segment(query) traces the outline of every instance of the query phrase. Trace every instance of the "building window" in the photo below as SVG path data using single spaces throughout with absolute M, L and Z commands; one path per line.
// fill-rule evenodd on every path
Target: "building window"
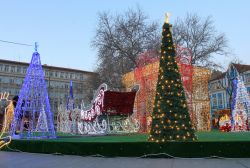
M 14 84 L 14 79 L 9 79 L 9 83 L 12 84 Z
M 216 82 L 216 87 L 217 89 L 221 89 L 223 87 L 220 85 L 223 85 L 223 80 L 219 80 L 221 81 Z
M 50 73 L 50 77 L 53 77 L 53 74 L 55 73 L 51 72 Z
M 61 72 L 60 74 L 60 78 L 64 78 L 64 72 Z
M 211 83 L 211 89 L 214 90 L 222 88 L 221 87 L 220 81 L 215 81 L 217 82 Z
M 50 104 L 53 105 L 54 101 L 51 97 L 50 102 Z
M 219 108 L 223 108 L 223 98 L 222 93 L 218 93 L 217 98 L 218 96 L 218 106 Z
M 15 66 L 11 66 L 11 72 L 15 72 Z
M 9 66 L 7 65 L 5 65 L 4 71 L 7 72 L 9 71 Z
M 73 74 L 71 72 L 70 77 L 71 80 L 73 78 Z
M 245 81 L 246 83 L 250 83 L 250 73 L 249 73 L 245 75 Z
M 58 77 L 58 72 L 55 72 L 55 77 Z
M 20 73 L 21 71 L 21 69 L 18 65 L 17 67 L 17 73 Z
M 250 87 L 247 87 L 247 91 L 250 97 Z
M 49 76 L 49 72 L 47 71 L 45 71 L 45 76 L 48 77 Z
M 23 67 L 23 73 L 25 74 L 27 70 L 27 68 L 25 67 Z
M 80 75 L 80 80 L 83 81 L 84 79 L 83 75 Z
M 0 71 L 3 71 L 3 66 L 4 65 L 0 64 Z
M 79 74 L 75 74 L 75 79 L 79 79 Z
M 58 107 L 58 102 L 56 101 L 54 101 L 54 108 L 57 109 Z
M 212 97 L 212 105 L 213 107 L 217 107 L 217 101 L 216 94 L 213 94 Z

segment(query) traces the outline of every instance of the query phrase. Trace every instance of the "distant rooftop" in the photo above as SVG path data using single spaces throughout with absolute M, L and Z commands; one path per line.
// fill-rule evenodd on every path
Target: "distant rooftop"
M 97 74 L 94 72 L 86 71 L 82 70 L 69 68 L 63 67 L 52 66 L 45 64 L 44 64 L 41 66 L 47 69 L 51 69 L 49 68 L 53 69 L 62 70 L 71 71 L 83 73 Z M 0 62 L 12 64 L 17 64 L 27 66 L 29 66 L 29 63 L 25 62 L 15 61 L 10 60 L 0 59 Z
M 233 64 L 233 65 L 237 70 L 239 73 L 242 73 L 250 70 L 250 65 L 240 64 Z
M 226 72 L 217 71 L 213 71 L 211 75 L 210 81 L 212 81 L 220 79 L 225 77 Z
M 234 66 L 239 73 L 244 73 L 242 72 L 250 71 L 250 65 L 241 64 L 237 64 L 233 63 L 232 65 Z M 220 79 L 225 77 L 226 73 L 226 72 L 217 71 L 213 71 L 211 76 L 210 81 L 212 81 Z

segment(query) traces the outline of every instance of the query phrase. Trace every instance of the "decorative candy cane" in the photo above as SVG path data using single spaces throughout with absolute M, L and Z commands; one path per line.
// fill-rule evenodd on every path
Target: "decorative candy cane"
M 0 101 L 5 100 L 10 101 L 8 100 L 9 94 L 8 92 L 3 92 L 5 93 L 0 93 Z
M 6 136 L 8 137 L 0 138 L 0 149 L 9 144 L 10 144 L 11 140 L 11 136 Z

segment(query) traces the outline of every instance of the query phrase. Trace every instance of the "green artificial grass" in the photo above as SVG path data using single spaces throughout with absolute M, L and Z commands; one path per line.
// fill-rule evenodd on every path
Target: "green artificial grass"
M 224 133 L 216 131 L 210 132 L 199 132 L 196 134 L 198 137 L 198 141 L 192 142 L 169 142 L 161 143 L 149 142 L 147 141 L 148 135 L 146 134 L 115 135 L 97 136 L 83 136 L 68 134 L 64 134 L 58 133 L 58 138 L 54 139 L 28 140 L 13 140 L 9 146 L 3 149 L 6 150 L 16 150 L 25 152 L 40 153 L 57 153 L 75 155 L 82 155 L 86 156 L 95 155 L 101 155 L 111 157 L 123 156 L 128 157 L 137 157 L 154 154 L 153 156 L 163 157 L 167 155 L 157 155 L 163 153 L 170 155 L 168 156 L 183 157 L 209 157 L 213 156 L 226 157 L 231 157 L 235 158 L 242 157 L 250 158 L 250 136 L 250 132 L 228 133 Z
M 209 132 L 197 132 L 196 134 L 198 138 L 198 141 L 208 141 L 212 142 L 213 141 L 217 142 L 228 141 L 250 141 L 250 132 L 224 132 L 216 131 L 213 131 Z
M 62 133 L 57 133 L 58 138 L 54 139 L 42 139 L 40 140 L 45 141 L 72 142 L 147 142 L 148 136 L 150 135 L 146 134 L 136 134 L 106 135 L 98 135 L 100 136 L 95 135 L 91 136 L 91 135 L 87 136 L 83 136 L 79 135 Z M 210 132 L 197 132 L 196 134 L 198 138 L 198 141 L 203 142 L 209 142 L 238 141 L 250 141 L 250 132 L 222 132 L 214 130 Z
M 50 139 L 45 141 L 50 141 L 71 142 L 147 142 L 148 134 L 134 134 L 128 135 L 130 134 L 122 135 L 116 135 L 96 136 L 75 136 L 71 134 L 65 134 L 59 133 L 57 134 L 58 138 L 56 139 Z M 233 141 L 250 141 L 250 132 L 226 132 L 212 131 L 210 132 L 197 132 L 196 134 L 198 138 L 198 141 L 203 142 L 212 142 Z M 72 139 L 68 137 L 73 136 Z
M 70 138 L 66 137 L 60 137 L 60 136 L 56 139 L 49 139 L 46 141 L 52 141 L 69 142 L 146 142 L 147 140 L 148 135 L 144 134 L 134 134 L 128 135 L 128 134 L 126 135 L 113 135 L 95 136 L 79 136 Z

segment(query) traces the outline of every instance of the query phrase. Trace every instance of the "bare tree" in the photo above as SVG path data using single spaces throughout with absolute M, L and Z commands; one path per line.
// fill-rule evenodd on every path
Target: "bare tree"
M 126 73 L 134 69 L 137 65 L 136 61 L 139 54 L 146 51 L 150 49 L 154 49 L 158 50 L 160 45 L 160 33 L 158 24 L 155 22 L 149 21 L 147 16 L 138 8 L 136 9 L 130 9 L 123 14 L 113 15 L 107 12 L 99 13 L 99 24 L 93 41 L 92 42 L 92 46 L 98 50 L 98 66 L 97 71 L 100 75 L 101 81 L 106 82 L 110 87 L 115 88 L 121 88 L 121 78 L 122 74 Z
M 112 88 L 118 88 L 122 87 L 121 82 L 121 76 L 137 67 L 137 59 L 139 54 L 149 50 L 159 50 L 161 40 L 160 25 L 147 19 L 149 18 L 138 8 L 136 10 L 130 9 L 123 14 L 113 15 L 107 12 L 99 13 L 99 22 L 95 37 L 92 42 L 92 46 L 98 50 L 98 63 L 96 72 L 100 73 L 101 82 L 105 82 Z M 218 33 L 214 27 L 214 23 L 211 17 L 208 17 L 204 19 L 195 14 L 187 14 L 187 16 L 183 19 L 178 18 L 174 24 L 173 29 L 173 37 L 175 44 L 188 48 L 192 51 L 192 64 L 195 65 L 215 69 L 222 68 L 219 64 L 212 59 L 216 56 L 227 55 L 228 53 L 228 49 L 226 37 L 223 33 Z
M 95 74 L 89 75 L 85 81 L 85 83 L 83 85 L 84 88 L 88 88 L 86 89 L 85 90 L 85 95 L 84 100 L 83 100 L 85 104 L 90 104 L 92 100 L 95 97 L 93 97 L 95 92 L 101 84 L 100 78 L 98 74 L 97 73 Z
M 173 37 L 175 44 L 188 48 L 192 51 L 192 64 L 195 65 L 210 68 L 212 69 L 221 68 L 221 66 L 213 60 L 214 56 L 227 55 L 228 53 L 227 38 L 226 40 L 225 34 L 217 32 L 214 26 L 214 22 L 211 17 L 207 17 L 203 19 L 196 14 L 187 14 L 185 18 L 183 19 L 178 18 L 175 22 L 173 28 Z

